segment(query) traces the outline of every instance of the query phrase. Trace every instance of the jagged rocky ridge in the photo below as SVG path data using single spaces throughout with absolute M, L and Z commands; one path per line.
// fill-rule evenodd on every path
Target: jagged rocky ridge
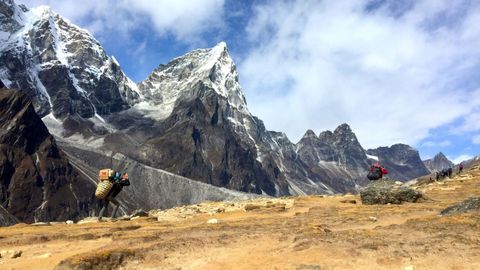
M 430 172 L 436 172 L 440 171 L 444 169 L 452 168 L 454 167 L 454 163 L 449 160 L 442 152 L 440 152 L 431 159 L 425 160 L 423 161 L 425 165 Z
M 135 86 L 123 73 L 114 59 L 107 56 L 97 41 L 89 34 L 47 8 L 27 9 L 16 5 L 11 1 L 2 0 L 0 6 L 0 20 L 5 21 L 2 25 L 2 45 L 0 49 L 0 77 L 10 86 L 22 86 L 27 94 L 33 98 L 37 109 L 52 133 L 74 146 L 80 144 L 88 144 L 104 151 L 118 152 L 139 162 L 199 181 L 241 191 L 274 195 L 317 193 L 329 193 L 353 191 L 367 182 L 365 177 L 368 167 L 374 160 L 368 157 L 348 125 L 341 125 L 333 132 L 324 132 L 317 136 L 310 131 L 296 144 L 292 143 L 285 134 L 266 130 L 264 123 L 249 112 L 239 81 L 236 67 L 228 53 L 227 45 L 222 42 L 210 49 L 199 49 L 177 58 L 153 71 L 147 79 Z M 395 169 L 393 175 L 402 181 L 420 175 L 426 170 L 417 153 L 418 160 L 413 157 L 404 161 L 413 163 L 408 166 Z M 380 160 L 389 160 L 387 156 L 379 156 Z

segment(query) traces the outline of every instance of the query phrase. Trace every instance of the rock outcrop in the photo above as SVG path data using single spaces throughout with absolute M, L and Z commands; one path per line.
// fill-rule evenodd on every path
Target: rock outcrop
M 363 189 L 360 192 L 361 199 L 363 204 L 369 205 L 374 204 L 400 204 L 403 202 L 415 202 L 423 197 L 422 193 L 413 189 L 408 187 L 404 187 L 395 183 L 396 182 L 391 180 L 385 179 L 381 179 L 379 180 L 373 181 Z
M 74 171 L 64 155 L 57 146 L 53 137 L 49 134 L 48 130 L 36 113 L 32 104 L 25 95 L 18 91 L 0 89 L 0 202 L 5 209 L 20 221 L 27 222 L 71 219 L 82 215 L 86 215 L 91 198 L 88 193 L 93 191 L 93 186 L 85 185 Z
M 441 211 L 440 215 L 447 215 L 460 214 L 475 211 L 480 211 L 480 197 L 472 197 L 462 202 L 449 207 Z

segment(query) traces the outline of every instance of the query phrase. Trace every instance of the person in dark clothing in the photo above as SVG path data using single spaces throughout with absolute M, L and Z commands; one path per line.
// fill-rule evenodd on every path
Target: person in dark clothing
M 435 174 L 436 181 L 439 181 L 440 177 L 440 172 L 437 171 Z
M 115 198 L 121 191 L 125 186 L 129 186 L 130 184 L 129 180 L 128 175 L 127 173 L 121 174 L 119 172 L 115 172 L 113 176 L 113 177 L 109 179 L 114 183 L 113 186 L 106 197 L 105 197 L 103 206 L 101 210 L 100 211 L 98 219 L 100 221 L 102 220 L 103 216 L 107 210 L 110 202 L 111 202 L 115 205 L 111 217 L 114 218 L 118 209 L 120 205 L 118 201 Z
M 447 169 L 447 174 L 449 178 L 452 178 L 453 170 L 451 167 Z
M 464 167 L 463 163 L 460 163 L 459 166 L 459 173 L 462 173 Z

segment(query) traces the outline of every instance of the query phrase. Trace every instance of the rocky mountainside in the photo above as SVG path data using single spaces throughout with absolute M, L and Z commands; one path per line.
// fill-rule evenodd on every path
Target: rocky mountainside
M 46 127 L 36 113 L 31 103 L 25 95 L 18 91 L 0 89 L 0 202 L 3 207 L 20 221 L 27 222 L 50 220 L 64 220 L 87 215 L 94 185 L 89 185 L 82 181 L 74 171 L 62 152 L 58 148 L 54 139 L 49 133 Z
M 52 134 L 73 147 L 86 144 L 100 151 L 119 153 L 140 163 L 209 184 L 241 191 L 277 196 L 291 194 L 331 193 L 354 191 L 366 183 L 366 171 L 372 162 L 348 125 L 344 124 L 332 132 L 326 131 L 317 136 L 311 130 L 296 144 L 291 142 L 285 134 L 266 130 L 263 122 L 249 112 L 238 77 L 238 72 L 225 43 L 221 42 L 212 48 L 195 50 L 158 67 L 143 81 L 136 85 L 124 74 L 115 59 L 106 55 L 100 44 L 86 31 L 74 25 L 46 7 L 31 9 L 16 5 L 12 0 L 0 0 L 1 39 L 0 52 L 0 77 L 9 87 L 18 86 L 34 100 L 35 107 Z M 385 156 L 397 170 L 393 175 L 401 179 L 423 175 L 425 167 L 414 159 L 398 159 Z
M 429 174 L 431 173 L 425 166 L 419 155 L 418 151 L 407 145 L 403 144 L 396 144 L 389 147 L 380 147 L 376 149 L 371 149 L 367 150 L 367 153 L 372 156 L 377 157 L 381 164 L 388 168 L 389 172 L 389 177 L 396 180 L 404 181 Z
M 115 59 L 107 56 L 100 44 L 86 31 L 71 23 L 45 6 L 29 10 L 24 6 L 17 6 L 13 0 L 1 0 L 0 6 L 0 77 L 9 88 L 21 89 L 32 99 L 38 114 L 42 116 L 52 113 L 54 117 L 62 119 L 75 116 L 89 118 L 125 109 L 138 98 L 135 85 L 124 74 Z
M 441 152 L 440 152 L 436 155 L 435 155 L 433 159 L 429 159 L 423 161 L 428 170 L 433 173 L 434 172 L 440 171 L 444 169 L 451 168 L 455 167 L 454 166 L 453 162 L 452 162 Z

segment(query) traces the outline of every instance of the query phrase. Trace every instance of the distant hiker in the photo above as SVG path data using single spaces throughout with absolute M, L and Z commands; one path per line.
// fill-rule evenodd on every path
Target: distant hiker
M 436 171 L 435 173 L 435 177 L 436 181 L 439 181 L 440 177 L 440 172 Z
M 127 173 L 122 174 L 114 171 L 110 169 L 104 169 L 99 171 L 99 183 L 95 194 L 98 198 L 103 199 L 103 206 L 99 213 L 98 219 L 100 222 L 107 210 L 110 202 L 112 202 L 115 206 L 113 211 L 111 217 L 114 218 L 118 209 L 120 205 L 118 201 L 114 198 L 120 193 L 124 186 L 130 186 L 129 178 Z
M 447 174 L 449 178 L 452 178 L 453 170 L 450 166 L 447 170 Z
M 459 166 L 459 173 L 462 173 L 464 167 L 463 163 L 460 163 Z
M 443 180 L 448 174 L 447 169 L 442 169 L 441 172 L 441 179 Z
M 377 180 L 382 178 L 384 176 L 382 175 L 388 174 L 388 172 L 383 166 L 382 167 L 378 161 L 377 163 L 376 163 L 372 165 L 368 174 L 367 177 L 370 180 Z

